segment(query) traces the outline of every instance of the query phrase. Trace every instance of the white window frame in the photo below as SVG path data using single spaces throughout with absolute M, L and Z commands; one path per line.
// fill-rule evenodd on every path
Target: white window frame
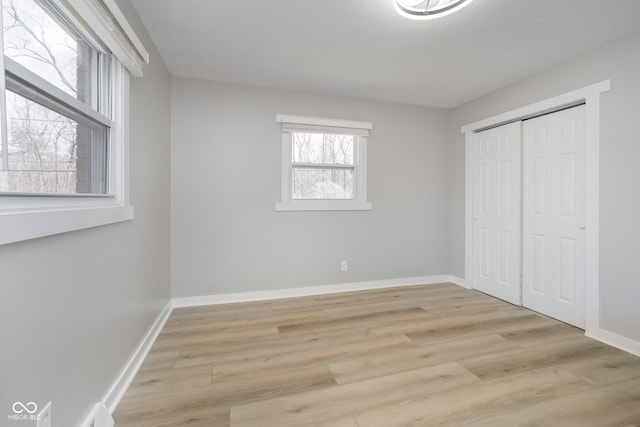
M 134 210 L 129 199 L 129 89 L 130 73 L 136 76 L 142 76 L 142 65 L 148 63 L 148 54 L 113 0 L 59 0 L 57 5 L 77 27 L 84 32 L 89 40 L 101 42 L 112 54 L 110 83 L 111 109 L 108 159 L 109 195 L 84 194 L 62 195 L 20 194 L 0 193 L 0 245 L 130 220 L 134 219 Z M 14 73 L 19 72 L 47 91 L 59 91 L 56 87 L 30 72 L 8 63 Z M 0 55 L 0 101 L 4 110 L 5 94 L 5 66 L 4 55 Z M 6 124 L 2 123 L 2 133 L 6 133 Z M 0 46 L 2 41 L 0 32 Z
M 373 126 L 371 122 L 277 114 L 275 121 L 282 124 L 281 169 L 281 199 L 275 206 L 276 211 L 364 211 L 372 209 L 372 204 L 367 201 L 367 153 L 368 135 Z M 292 135 L 291 126 L 304 130 L 311 130 L 329 133 L 357 135 L 354 148 L 354 198 L 346 200 L 330 199 L 306 200 L 292 199 Z

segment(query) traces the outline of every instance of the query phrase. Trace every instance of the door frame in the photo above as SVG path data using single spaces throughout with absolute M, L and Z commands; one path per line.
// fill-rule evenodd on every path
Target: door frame
M 461 127 L 461 131 L 465 136 L 465 285 L 473 289 L 473 231 L 472 208 L 473 186 L 472 159 L 473 151 L 472 147 L 473 133 L 512 122 L 519 121 L 579 104 L 585 103 L 585 163 L 587 174 L 585 184 L 585 207 L 586 211 L 585 222 L 585 329 L 587 333 L 600 330 L 599 253 L 599 203 L 600 141 L 600 94 L 610 90 L 610 79 L 594 84 L 475 122 Z

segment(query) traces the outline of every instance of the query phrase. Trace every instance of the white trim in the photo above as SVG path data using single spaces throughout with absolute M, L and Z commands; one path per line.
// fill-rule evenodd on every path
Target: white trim
M 585 169 L 586 173 L 585 182 L 585 271 L 585 330 L 590 331 L 600 329 L 600 203 L 600 92 L 594 91 L 586 95 L 585 124 Z M 607 81 L 606 89 L 602 91 L 609 90 L 609 81 Z
M 465 282 L 470 289 L 473 289 L 473 282 L 472 278 L 473 270 L 473 254 L 472 250 L 473 236 L 473 184 L 473 132 L 465 132 L 465 273 L 464 278 Z
M 599 132 L 600 110 L 600 94 L 610 89 L 610 79 L 569 92 L 463 126 L 460 131 L 465 134 L 465 282 L 473 289 L 472 272 L 472 183 L 472 134 L 478 130 L 531 117 L 539 113 L 546 112 L 579 102 L 585 102 L 586 128 L 586 168 L 587 172 L 586 187 L 586 226 L 585 319 L 586 330 L 590 333 L 599 330 L 600 320 L 599 271 L 599 155 L 600 137 Z
M 130 204 L 129 193 L 129 75 L 118 61 L 114 59 L 112 87 L 112 97 L 114 125 L 111 129 L 109 144 L 109 195 L 94 197 L 82 195 L 65 195 L 61 197 L 41 197 L 37 195 L 24 196 L 0 195 L 0 245 L 120 222 L 134 219 L 134 209 Z
M 590 96 L 596 95 L 610 90 L 610 80 L 606 80 L 550 98 L 513 110 L 484 119 L 483 119 L 461 127 L 461 133 L 473 132 L 481 129 L 495 126 L 535 115 L 542 112 L 551 111 L 563 106 L 586 100 Z
M 133 380 L 149 351 L 168 319 L 174 307 L 170 300 L 149 329 L 129 359 L 113 384 L 105 395 L 103 401 L 111 414 L 112 414 L 129 386 Z
M 276 203 L 275 207 L 275 211 L 343 211 L 347 210 L 352 211 L 365 211 L 372 210 L 372 204 L 367 202 L 363 203 L 353 200 L 290 200 L 284 202 Z
M 109 411 L 104 402 L 97 402 L 89 413 L 85 419 L 78 427 L 113 427 L 115 423 Z
M 280 201 L 275 204 L 275 211 L 365 211 L 372 210 L 372 204 L 368 202 L 367 186 L 368 182 L 367 171 L 368 136 L 364 135 L 355 136 L 354 155 L 354 198 L 345 200 L 301 200 L 292 198 L 292 133 L 283 129 L 281 143 L 281 192 Z M 275 119 L 282 123 L 297 123 L 284 120 L 297 120 L 311 122 L 326 123 L 330 126 L 338 126 L 338 124 L 354 124 L 354 126 L 372 126 L 371 122 L 357 122 L 334 119 L 330 119 L 296 116 L 286 116 L 278 114 Z
M 132 220 L 134 216 L 133 206 L 110 206 L 88 208 L 40 210 L 29 212 L 18 212 L 0 213 L 0 245 L 1 245 L 73 231 L 100 226 L 123 221 Z
M 130 205 L 129 189 L 129 168 L 130 164 L 129 157 L 130 135 L 130 75 L 124 68 L 122 64 L 115 63 L 112 68 L 112 74 L 113 78 L 112 82 L 114 89 L 112 96 L 112 116 L 115 123 L 110 140 L 110 159 L 112 167 L 109 185 L 109 192 L 118 196 L 119 202 L 126 206 Z
M 257 301 L 329 294 L 398 287 L 428 285 L 440 283 L 453 283 L 453 278 L 449 275 L 435 275 L 431 276 L 424 276 L 349 283 L 272 290 L 211 295 L 188 297 L 181 297 L 173 298 L 173 308 L 221 304 Z
M 599 341 L 606 344 L 640 357 L 640 342 L 603 329 L 598 328 L 591 330 L 585 332 L 585 336 Z
M 86 25 L 111 51 L 124 65 L 134 77 L 142 77 L 142 66 L 149 63 L 149 55 L 139 39 L 114 0 L 59 0 L 65 7 L 61 8 L 74 17 L 79 17 Z
M 303 116 L 276 114 L 276 122 L 281 123 L 299 124 L 316 126 L 337 127 L 341 128 L 364 129 L 371 130 L 373 126 L 371 122 L 346 120 L 341 119 L 323 118 Z
M 473 289 L 467 284 L 466 280 L 463 279 L 453 275 L 451 275 L 449 281 L 452 283 L 464 288 L 469 289 Z
M 280 202 L 276 204 L 275 211 L 285 210 L 289 209 L 283 209 L 284 206 L 290 207 L 291 203 L 292 185 L 292 138 L 291 134 L 282 132 L 281 141 L 281 193 Z
M 110 128 L 115 126 L 114 121 L 110 119 L 84 102 L 80 101 L 43 78 L 12 59 L 8 57 L 4 59 L 5 63 L 5 71 L 15 76 L 26 83 L 25 89 L 30 89 L 30 92 L 39 94 L 43 92 L 51 98 L 52 104 L 58 105 L 62 104 L 71 108 L 76 114 L 80 114 L 86 116 L 92 120 Z M 52 105 L 44 105 L 46 109 L 51 109 L 60 114 L 61 113 L 50 106 Z M 75 121 L 79 121 L 75 117 L 71 117 Z M 20 96 L 24 96 L 19 90 Z M 67 115 L 68 113 L 62 113 Z
M 125 16 L 119 8 L 115 0 L 102 0 L 108 11 L 112 14 L 116 21 L 123 31 L 125 36 L 129 39 L 130 45 L 143 60 L 145 64 L 149 64 L 149 54 L 146 50 L 143 44 L 135 32 L 132 26 L 130 25 Z

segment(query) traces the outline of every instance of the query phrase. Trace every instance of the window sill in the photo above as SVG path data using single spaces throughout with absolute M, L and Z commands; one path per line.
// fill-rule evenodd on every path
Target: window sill
M 84 229 L 130 220 L 134 219 L 134 210 L 132 205 L 115 205 L 99 206 L 93 205 L 85 207 L 81 207 L 30 209 L 0 212 L 0 245 L 6 244 Z
M 296 200 L 282 203 L 276 203 L 275 208 L 276 211 L 369 211 L 373 209 L 371 203 L 348 200 Z

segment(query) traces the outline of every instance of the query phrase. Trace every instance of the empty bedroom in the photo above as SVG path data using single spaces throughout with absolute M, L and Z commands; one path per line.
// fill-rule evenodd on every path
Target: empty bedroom
M 640 116 L 640 0 L 244 0 L 1 0 L 3 49 L 0 95 L 0 427 L 240 427 L 547 426 L 640 427 L 640 132 L 633 129 Z

